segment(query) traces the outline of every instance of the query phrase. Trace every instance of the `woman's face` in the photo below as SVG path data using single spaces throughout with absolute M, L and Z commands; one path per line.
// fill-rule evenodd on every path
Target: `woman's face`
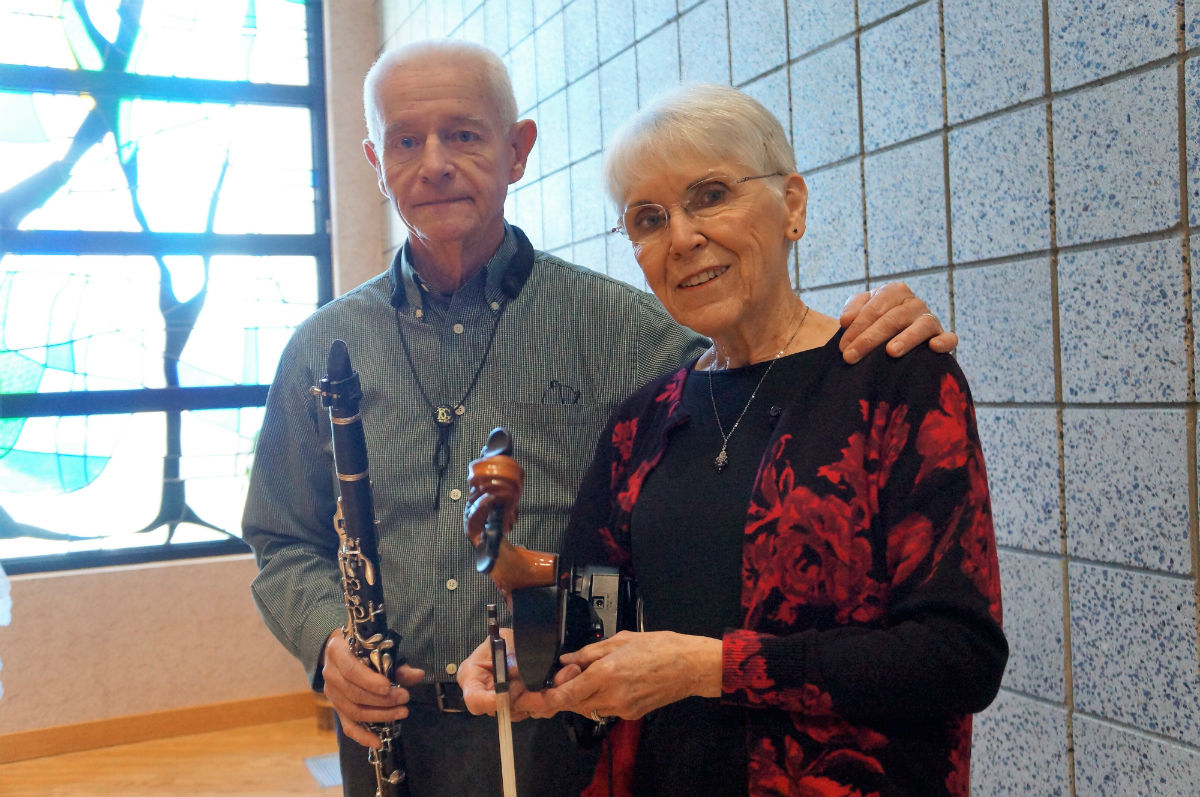
M 807 192 L 800 174 L 760 176 L 754 168 L 696 155 L 675 157 L 670 164 L 650 165 L 629 186 L 624 197 L 625 216 L 638 261 L 653 292 L 676 321 L 717 341 L 730 334 L 750 335 L 755 323 L 775 318 L 769 311 L 773 302 L 787 303 L 791 296 L 788 262 L 789 245 L 803 234 Z M 670 221 L 653 214 L 640 218 L 638 207 L 651 202 L 666 208 Z M 661 230 L 639 242 L 634 223 L 645 229 L 657 227 Z

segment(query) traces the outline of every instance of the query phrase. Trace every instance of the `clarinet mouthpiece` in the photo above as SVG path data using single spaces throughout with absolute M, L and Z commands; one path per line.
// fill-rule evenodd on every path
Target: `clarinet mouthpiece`
M 346 344 L 341 339 L 335 339 L 332 343 L 327 356 L 326 373 L 331 382 L 341 381 L 349 377 L 353 372 Z

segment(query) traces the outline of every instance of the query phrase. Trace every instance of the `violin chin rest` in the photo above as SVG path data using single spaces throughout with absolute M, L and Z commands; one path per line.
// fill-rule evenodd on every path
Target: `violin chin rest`
M 515 589 L 511 593 L 514 642 L 515 653 L 524 685 L 529 691 L 539 691 L 551 684 L 554 674 L 558 670 L 557 662 L 560 633 L 560 590 L 558 585 Z

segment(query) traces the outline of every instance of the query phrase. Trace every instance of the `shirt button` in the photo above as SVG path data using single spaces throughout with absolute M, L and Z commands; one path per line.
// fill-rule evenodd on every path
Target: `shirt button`
M 455 578 L 451 578 L 446 581 L 445 585 L 448 590 L 452 591 L 456 590 L 458 586 L 458 582 Z
M 445 672 L 450 675 L 454 675 L 457 671 L 458 668 L 456 663 L 452 662 L 446 664 L 445 668 Z
M 419 309 L 416 309 L 414 313 L 415 317 L 419 319 L 423 318 L 424 313 L 422 309 L 418 308 Z
M 462 334 L 464 331 L 464 326 L 460 323 L 455 323 L 452 328 L 455 334 Z
M 493 311 L 498 311 L 500 308 L 500 304 L 496 301 L 492 301 L 490 304 L 491 309 L 495 310 Z
M 462 491 L 458 488 L 452 488 L 449 493 L 450 498 L 454 501 L 460 500 L 462 496 Z

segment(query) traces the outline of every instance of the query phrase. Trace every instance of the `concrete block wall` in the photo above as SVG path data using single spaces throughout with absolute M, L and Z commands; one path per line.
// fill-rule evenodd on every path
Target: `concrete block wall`
M 1200 208 L 1200 0 L 378 0 L 383 47 L 429 36 L 467 37 L 499 52 L 511 69 L 522 114 L 537 121 L 542 132 L 527 175 L 510 194 L 508 214 L 540 247 L 637 285 L 645 285 L 623 239 L 605 233 L 615 220 L 599 186 L 599 155 L 610 132 L 658 90 L 681 80 L 709 80 L 739 85 L 774 111 L 790 132 L 810 190 L 809 232 L 796 251 L 795 286 L 819 309 L 836 314 L 849 293 L 890 280 L 905 279 L 963 339 L 958 356 L 973 386 L 992 487 L 1012 657 L 999 700 L 977 719 L 972 783 L 974 795 L 1193 795 L 1200 780 L 1200 655 L 1197 644 L 1197 447 L 1194 307 L 1199 297 L 1192 276 Z M 392 249 L 403 241 L 393 224 L 388 240 Z

